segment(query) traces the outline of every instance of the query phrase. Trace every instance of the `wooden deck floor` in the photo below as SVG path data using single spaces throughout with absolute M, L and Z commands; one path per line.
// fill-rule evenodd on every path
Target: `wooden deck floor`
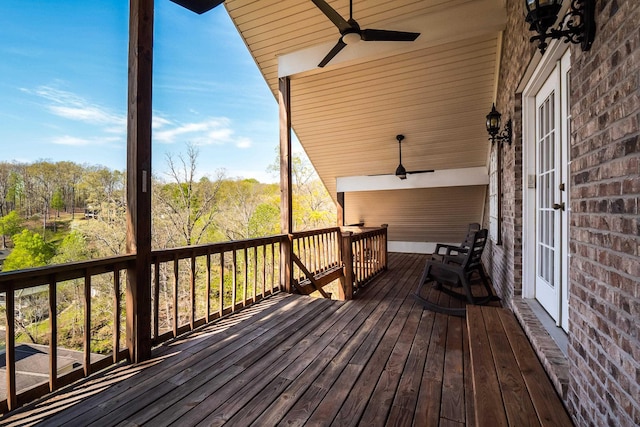
M 279 294 L 250 308 L 155 350 L 153 359 L 142 365 L 114 367 L 0 420 L 0 424 L 27 425 L 44 421 L 48 425 L 152 425 L 252 425 L 261 426 L 284 425 L 397 425 L 458 426 L 475 425 L 466 323 L 463 319 L 426 311 L 411 295 L 425 261 L 425 256 L 412 254 L 390 254 L 390 268 L 352 301 L 340 302 L 303 296 Z

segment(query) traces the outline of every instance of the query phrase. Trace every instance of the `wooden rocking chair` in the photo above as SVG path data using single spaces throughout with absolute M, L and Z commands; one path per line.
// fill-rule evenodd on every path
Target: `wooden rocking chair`
M 458 248 L 461 257 L 454 262 L 444 262 L 432 259 L 427 261 L 423 272 L 414 295 L 427 309 L 441 313 L 459 316 L 465 316 L 466 308 L 445 307 L 422 297 L 421 293 L 426 283 L 432 283 L 435 288 L 469 304 L 485 304 L 491 301 L 500 301 L 498 297 L 494 295 L 481 263 L 481 256 L 487 240 L 487 230 L 483 229 L 473 233 L 470 245 L 466 249 Z M 474 296 L 471 289 L 471 277 L 474 273 L 478 274 L 487 292 L 487 296 L 479 297 Z M 461 287 L 465 294 L 455 291 L 450 287 Z

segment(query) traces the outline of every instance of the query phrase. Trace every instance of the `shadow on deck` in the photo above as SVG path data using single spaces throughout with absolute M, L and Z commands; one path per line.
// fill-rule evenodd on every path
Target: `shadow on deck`
M 389 271 L 376 279 L 354 301 L 340 302 L 295 295 L 278 294 L 251 307 L 156 349 L 152 360 L 136 366 L 126 364 L 113 367 L 62 390 L 1 419 L 0 424 L 23 425 L 44 421 L 49 425 L 223 425 L 354 425 L 475 425 L 471 364 L 465 319 L 428 312 L 411 296 L 426 258 L 415 254 L 390 254 Z

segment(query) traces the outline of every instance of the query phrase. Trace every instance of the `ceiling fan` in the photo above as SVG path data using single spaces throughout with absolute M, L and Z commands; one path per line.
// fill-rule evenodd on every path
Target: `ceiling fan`
M 224 2 L 224 0 L 170 0 L 175 3 L 184 7 L 198 14 L 202 14 L 210 10 Z
M 435 171 L 433 169 L 425 170 L 407 171 L 402 164 L 402 158 L 401 143 L 405 137 L 401 134 L 396 136 L 399 146 L 399 164 L 395 171 L 395 175 L 402 180 L 406 179 L 408 174 L 431 173 Z M 371 176 L 375 176 L 386 175 L 388 174 L 379 174 L 375 175 L 368 175 Z
M 345 46 L 361 41 L 414 41 L 421 33 L 369 29 L 362 30 L 359 25 L 353 18 L 353 9 L 352 4 L 353 0 L 350 0 L 350 15 L 349 20 L 346 20 L 339 14 L 324 0 L 312 0 L 315 5 L 334 23 L 339 30 L 341 36 L 337 43 L 319 64 L 318 67 L 323 67 L 329 63 Z

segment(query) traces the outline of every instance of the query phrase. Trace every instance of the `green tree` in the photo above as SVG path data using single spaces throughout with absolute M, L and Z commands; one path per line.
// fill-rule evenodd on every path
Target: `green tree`
M 47 265 L 55 253 L 54 248 L 49 244 L 45 242 L 41 235 L 37 234 L 25 229 L 12 237 L 14 248 L 4 261 L 3 267 L 3 271 L 16 270 Z
M 278 234 L 280 231 L 280 211 L 279 207 L 272 203 L 263 203 L 258 205 L 252 215 L 249 221 L 249 237 L 263 237 Z
M 6 215 L 0 218 L 0 234 L 2 234 L 2 249 L 6 249 L 6 237 L 15 235 L 15 234 L 19 233 L 22 228 L 23 221 L 16 211 L 11 211 Z
M 87 260 L 92 258 L 92 251 L 91 251 L 84 235 L 80 232 L 76 230 L 73 230 L 65 237 L 57 248 L 56 255 L 52 258 L 51 262 L 55 264 L 59 264 L 78 261 Z
M 294 153 L 292 156 L 292 169 L 293 199 L 292 203 L 293 213 L 293 226 L 294 230 L 305 230 L 335 226 L 336 222 L 336 206 L 309 160 L 302 154 Z M 280 168 L 279 152 L 274 162 L 269 166 L 267 171 L 273 174 L 279 174 Z

